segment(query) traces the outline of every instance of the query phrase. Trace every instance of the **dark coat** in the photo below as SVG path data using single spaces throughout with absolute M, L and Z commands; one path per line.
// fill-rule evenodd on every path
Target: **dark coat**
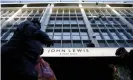
M 1 52 L 2 56 L 1 54 L 2 62 L 2 77 L 3 79 L 1 80 L 7 80 L 3 78 L 7 77 L 10 78 L 9 80 L 16 77 L 16 75 L 25 75 L 32 76 L 37 78 L 37 74 L 34 68 L 37 62 L 37 60 L 40 54 L 42 54 L 43 50 L 42 44 L 47 44 L 49 43 L 47 42 L 52 40 L 48 37 L 49 36 L 40 30 L 40 26 L 38 25 L 33 25 L 35 24 L 29 21 L 24 21 L 26 22 L 23 22 L 19 25 L 14 33 L 13 37 L 4 45 L 1 48 Z

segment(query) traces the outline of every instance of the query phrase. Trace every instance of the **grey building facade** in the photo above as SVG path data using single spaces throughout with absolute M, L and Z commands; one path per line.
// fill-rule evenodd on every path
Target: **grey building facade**
M 62 48 L 60 47 L 70 48 L 68 47 L 73 48 L 77 47 L 82 48 L 87 46 L 85 45 L 91 42 L 93 42 L 97 48 L 106 47 L 112 48 L 115 47 L 133 47 L 133 4 L 127 4 L 121 3 L 117 4 L 109 3 L 97 3 L 99 4 L 93 3 L 79 3 L 81 2 L 73 3 L 69 3 L 65 2 L 59 3 L 58 2 L 54 3 L 50 3 L 46 2 L 48 3 L 19 3 L 13 4 L 15 3 L 10 3 L 6 4 L 6 3 L 1 4 L 1 43 L 3 44 L 9 40 L 12 36 L 14 31 L 19 23 L 26 20 L 31 20 L 35 18 L 39 19 L 41 23 L 41 29 L 45 32 L 50 36 L 50 38 L 54 40 L 54 46 L 51 47 L 55 47 Z

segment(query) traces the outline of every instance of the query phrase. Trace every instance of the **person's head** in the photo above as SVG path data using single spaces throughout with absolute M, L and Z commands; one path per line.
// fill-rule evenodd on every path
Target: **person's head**
M 30 21 L 40 30 L 41 28 L 41 24 L 39 20 L 38 19 L 34 19 Z
M 123 47 L 121 47 L 117 49 L 115 55 L 120 57 L 123 58 L 129 55 L 125 48 Z

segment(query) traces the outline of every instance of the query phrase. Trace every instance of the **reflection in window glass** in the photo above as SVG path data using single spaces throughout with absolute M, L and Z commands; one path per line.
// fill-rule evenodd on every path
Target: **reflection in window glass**
M 107 32 L 102 32 L 102 34 L 104 38 L 105 39 L 110 40 L 110 38 Z
M 55 32 L 54 35 L 61 35 L 61 33 L 59 32 Z
M 115 40 L 118 40 L 119 38 L 116 34 L 115 32 L 111 32 L 111 34 Z
M 102 31 L 102 35 L 109 35 L 107 33 L 103 32 Z
M 110 37 L 108 36 L 104 36 L 105 39 L 110 40 Z
M 54 38 L 52 39 L 57 40 L 61 40 L 61 36 L 54 36 Z
M 95 21 L 96 24 L 101 24 L 101 22 L 99 21 Z
M 117 47 L 116 43 L 114 42 L 109 42 L 108 45 L 109 43 L 109 47 Z
M 54 34 L 51 32 L 47 32 L 47 36 L 48 34 L 49 36 Z
M 77 22 L 78 21 L 74 20 L 69 21 L 72 23 L 70 24 L 77 24 Z
M 124 33 L 120 32 L 119 34 L 124 38 L 122 39 L 128 39 L 126 35 Z
M 115 24 L 114 21 L 110 21 L 109 20 L 110 24 L 114 25 Z
M 84 24 L 83 20 L 78 20 L 78 24 Z
M 66 24 L 70 24 L 69 21 L 70 20 L 64 20 L 63 23 Z
M 97 32 L 95 32 L 94 35 L 94 37 L 95 35 L 97 40 L 101 40 L 102 39 L 99 33 Z
M 103 23 L 107 25 L 109 23 L 107 21 L 103 21 Z
M 124 47 L 128 45 L 124 42 L 118 42 L 118 43 L 120 47 Z
M 70 32 L 63 32 L 63 35 L 70 35 Z
M 89 40 L 88 36 L 81 36 L 82 40 Z
M 65 47 L 72 47 L 71 44 L 72 43 L 63 43 L 62 46 Z
M 62 20 L 56 20 L 56 24 L 62 24 Z
M 71 36 L 63 36 L 63 40 L 71 40 L 70 37 Z
M 86 27 L 84 26 L 80 26 L 80 29 L 86 29 Z
M 61 43 L 54 43 L 54 47 L 61 47 Z
M 51 26 L 48 26 L 47 29 L 53 29 L 55 27 Z
M 79 35 L 79 32 L 72 32 L 72 35 Z
M 82 47 L 82 44 L 80 43 L 73 43 L 73 47 Z
M 129 39 L 125 36 L 122 36 L 124 40 L 125 39 Z
M 80 40 L 80 36 L 72 36 L 72 39 L 75 40 Z
M 128 33 L 133 39 L 133 33 L 129 32 Z
M 83 35 L 87 35 L 87 32 L 82 32 L 79 34 Z
M 119 40 L 118 36 L 114 36 L 112 37 L 116 40 Z
M 107 47 L 107 44 L 104 42 L 99 42 L 100 47 Z
M 96 39 L 98 40 L 102 40 L 101 36 L 100 35 L 98 36 L 97 34 Z
M 54 20 L 50 20 L 49 24 L 54 24 L 56 22 Z

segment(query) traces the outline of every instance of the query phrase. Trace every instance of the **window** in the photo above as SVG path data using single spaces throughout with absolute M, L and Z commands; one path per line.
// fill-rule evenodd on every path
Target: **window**
M 77 24 L 77 22 L 78 21 L 74 20 L 69 21 L 72 23 L 70 24 Z
M 121 32 L 119 33 L 123 38 L 124 39 L 128 39 L 127 36 L 123 35 L 125 34 Z
M 114 21 L 110 21 L 109 20 L 110 24 L 114 25 L 115 24 Z
M 61 36 L 54 36 L 54 40 L 61 40 Z
M 86 26 L 82 25 L 80 25 L 80 29 L 86 29 Z
M 95 21 L 96 24 L 101 24 L 101 22 L 99 21 Z
M 78 29 L 78 26 L 71 26 L 72 29 Z
M 72 36 L 72 39 L 75 40 L 80 40 L 80 36 Z
M 79 32 L 72 32 L 72 35 L 79 35 Z
M 61 32 L 55 32 L 54 35 L 61 35 Z
M 50 20 L 49 24 L 54 24 L 56 22 L 54 20 Z
M 80 43 L 73 43 L 73 47 L 82 47 L 82 44 Z
M 62 20 L 56 20 L 56 24 L 62 24 Z
M 9 33 L 9 34 L 6 39 L 7 40 L 9 40 L 14 34 L 14 32 L 13 32 Z
M 106 26 L 108 23 L 107 21 L 103 21 L 103 22 Z
M 102 47 L 107 47 L 107 45 L 105 41 L 98 41 L 98 42 L 101 48 Z
M 95 32 L 94 35 L 94 37 L 95 35 L 97 40 L 101 40 L 102 39 L 99 33 L 100 32 Z
M 132 32 L 128 32 L 128 33 L 132 38 L 133 40 L 133 33 Z
M 81 39 L 84 40 L 89 40 L 88 36 L 81 36 Z
M 66 35 L 70 35 L 70 32 L 63 32 L 63 36 Z
M 62 43 L 62 46 L 65 47 L 72 47 L 71 44 L 72 43 Z
M 83 35 L 87 35 L 87 32 L 82 32 L 79 34 Z
M 105 39 L 110 40 L 110 37 L 108 36 L 104 36 Z
M 110 38 L 107 32 L 102 32 L 102 34 L 104 38 L 105 39 L 110 40 Z
M 55 29 L 61 29 L 63 27 L 59 26 L 55 26 Z
M 71 36 L 63 36 L 63 40 L 71 40 L 70 37 Z
M 70 24 L 69 20 L 64 20 L 63 23 L 66 24 Z
M 54 47 L 61 47 L 61 43 L 54 43 Z
M 119 41 L 116 43 L 118 43 L 120 47 L 127 47 L 128 45 L 123 41 Z
M 49 36 L 54 34 L 51 32 L 47 32 L 47 33 Z
M 111 32 L 111 34 L 115 40 L 118 40 L 119 38 L 116 34 L 115 32 Z
M 51 26 L 48 26 L 47 29 L 53 29 L 55 27 Z
M 67 25 L 63 26 L 63 29 L 70 29 L 70 26 L 65 26 Z
M 84 24 L 83 20 L 78 20 L 78 24 Z
M 109 41 L 111 40 L 107 41 L 109 45 L 109 47 L 117 47 L 117 44 L 113 41 Z

